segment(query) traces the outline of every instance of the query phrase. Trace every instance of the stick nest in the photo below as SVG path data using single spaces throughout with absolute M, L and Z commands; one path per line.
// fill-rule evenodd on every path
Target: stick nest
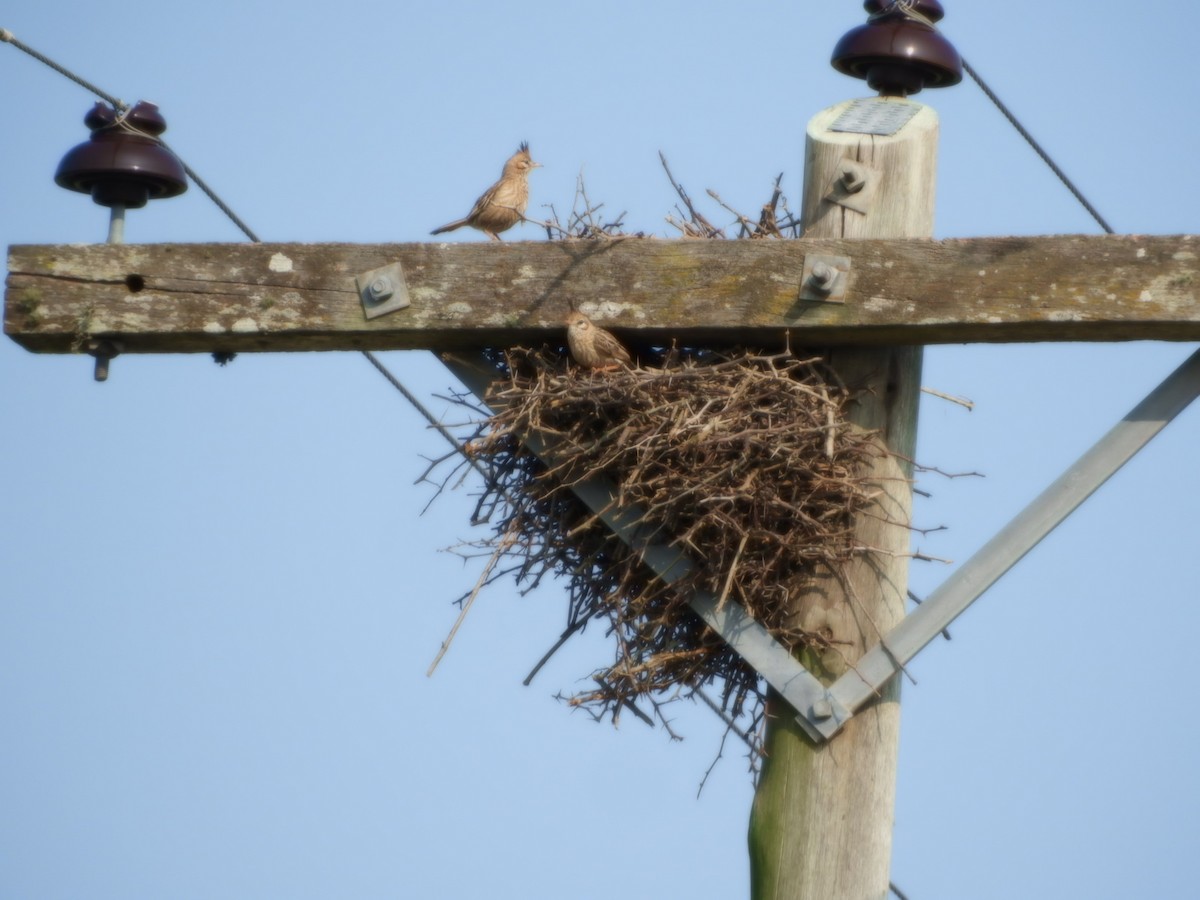
M 666 724 L 658 705 L 717 683 L 726 715 L 760 721 L 765 689 L 756 673 L 688 607 L 687 598 L 698 591 L 711 592 L 721 603 L 738 602 L 789 649 L 828 648 L 826 637 L 796 628 L 787 599 L 822 578 L 837 578 L 856 551 L 851 527 L 856 513 L 871 503 L 874 488 L 860 476 L 860 462 L 879 452 L 871 434 L 849 427 L 844 410 L 852 395 L 818 359 L 744 353 L 675 360 L 660 368 L 630 368 L 594 373 L 574 368 L 556 351 L 508 350 L 487 400 L 496 413 L 467 445 L 470 454 L 488 474 L 476 514 L 494 526 L 490 572 L 503 557 L 513 564 L 502 569 L 528 588 L 550 573 L 564 577 L 569 587 L 568 621 L 563 640 L 596 619 L 604 621 L 613 640 L 614 659 L 591 674 L 595 685 L 569 698 L 571 703 L 615 720 L 625 707 L 645 718 L 648 707 Z M 696 564 L 684 579 L 668 586 L 571 491 L 571 486 L 595 479 L 612 487 L 619 507 L 640 509 L 639 540 L 679 547 Z M 552 451 L 541 460 L 525 446 L 525 437 L 535 434 L 549 442 Z

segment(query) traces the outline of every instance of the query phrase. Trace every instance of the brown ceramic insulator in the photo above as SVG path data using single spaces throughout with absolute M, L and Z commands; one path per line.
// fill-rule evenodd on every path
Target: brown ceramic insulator
M 871 88 L 884 95 L 907 96 L 927 87 L 945 87 L 960 83 L 962 76 L 961 58 L 950 42 L 931 26 L 908 16 L 901 4 L 884 0 L 866 0 L 864 7 L 872 14 L 869 21 L 845 34 L 834 48 L 831 65 L 844 74 L 866 79 Z M 906 4 L 907 8 L 935 23 L 945 12 L 938 0 L 916 0 Z
M 113 108 L 98 102 L 84 119 L 92 133 L 90 139 L 69 151 L 61 161 L 55 175 L 55 182 L 65 188 L 91 194 L 96 203 L 105 206 L 142 207 L 148 200 L 175 196 L 184 192 L 187 186 L 186 174 L 180 161 L 156 139 L 166 129 L 166 123 L 154 104 L 139 101 L 125 116 L 123 124 Z

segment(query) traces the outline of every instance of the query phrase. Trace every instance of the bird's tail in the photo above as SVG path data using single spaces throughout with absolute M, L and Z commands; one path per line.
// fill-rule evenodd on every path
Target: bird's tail
M 468 220 L 464 218 L 436 228 L 429 233 L 432 235 L 436 235 L 441 233 L 455 230 L 467 224 Z

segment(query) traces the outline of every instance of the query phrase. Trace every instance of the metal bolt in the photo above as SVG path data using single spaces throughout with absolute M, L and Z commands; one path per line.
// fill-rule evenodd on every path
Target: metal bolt
M 821 699 L 814 702 L 810 710 L 810 715 L 813 720 L 825 720 L 831 718 L 833 714 L 832 706 L 829 700 L 825 699 Z
M 110 361 L 122 351 L 123 347 L 119 341 L 91 339 L 88 343 L 87 352 L 95 358 L 94 375 L 94 381 L 103 382 L 108 378 Z
M 124 233 L 126 206 L 122 204 L 115 203 L 111 206 L 110 213 L 110 220 L 108 238 L 108 243 L 113 244 L 124 244 Z
M 860 171 L 853 167 L 848 166 L 842 170 L 840 177 L 843 189 L 848 193 L 852 194 L 860 192 L 864 188 L 866 181 Z
M 368 287 L 368 293 L 372 302 L 381 302 L 387 300 L 393 296 L 394 290 L 391 280 L 386 276 L 381 275 L 375 278 Z
M 823 294 L 831 293 L 836 282 L 839 270 L 825 262 L 815 262 L 812 268 L 810 276 L 810 285 L 814 291 Z

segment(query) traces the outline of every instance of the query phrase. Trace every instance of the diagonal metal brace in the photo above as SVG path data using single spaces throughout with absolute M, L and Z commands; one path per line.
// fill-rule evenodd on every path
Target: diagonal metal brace
M 756 620 L 734 601 L 718 604 L 718 598 L 709 591 L 698 591 L 687 600 L 692 609 L 762 676 L 798 713 L 797 721 L 812 740 L 819 743 L 838 732 L 851 713 Z M 663 543 L 648 542 L 638 534 L 644 513 L 635 506 L 617 506 L 612 486 L 598 479 L 592 479 L 572 486 L 573 491 L 622 541 L 639 551 L 646 565 L 667 583 L 674 583 L 694 570 L 694 563 L 680 550 Z M 496 370 L 483 356 L 446 354 L 441 358 L 449 369 L 482 401 L 488 387 L 496 379 Z M 546 456 L 553 448 L 540 434 L 525 435 L 525 443 L 537 455 Z
M 1089 450 L 965 563 L 835 682 L 829 690 L 837 706 L 853 712 L 876 695 L 880 688 L 970 605 L 1200 395 L 1200 351 L 1195 352 Z

